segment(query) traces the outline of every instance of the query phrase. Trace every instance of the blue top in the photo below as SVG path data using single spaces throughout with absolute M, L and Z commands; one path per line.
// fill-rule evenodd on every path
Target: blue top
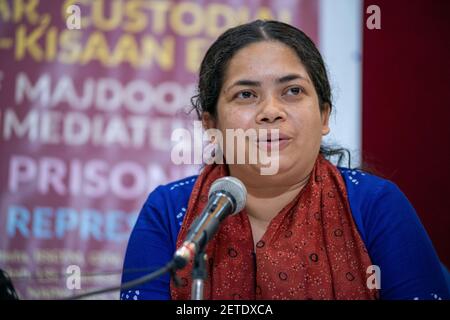
M 346 184 L 351 209 L 354 220 L 371 258 L 373 264 L 379 266 L 381 273 L 381 286 L 380 295 L 381 299 L 450 299 L 450 295 L 439 259 L 425 230 L 412 206 L 396 185 L 391 182 L 360 171 L 339 168 Z M 158 187 L 150 194 L 141 211 L 130 237 L 124 263 L 124 272 L 122 276 L 122 283 L 138 278 L 164 265 L 171 259 L 176 248 L 176 240 L 187 208 L 190 195 L 197 176 L 192 176 L 187 178 Z M 120 295 L 120 299 L 158 299 L 162 300 L 170 299 L 170 278 L 167 274 L 150 282 L 131 289 L 122 291 Z M 141 268 L 148 269 L 142 272 L 131 272 Z

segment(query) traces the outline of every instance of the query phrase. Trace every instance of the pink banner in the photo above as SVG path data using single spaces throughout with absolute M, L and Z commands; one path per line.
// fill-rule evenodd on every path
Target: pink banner
M 188 116 L 190 98 L 194 93 L 199 63 L 209 44 L 228 27 L 259 18 L 281 20 L 300 27 L 316 41 L 318 33 L 318 8 L 315 0 L 283 1 L 139 1 L 12 0 L 0 2 L 0 173 L 0 268 L 8 272 L 21 299 L 52 299 L 70 296 L 88 290 L 119 284 L 125 248 L 137 214 L 150 191 L 160 184 L 196 173 L 198 166 L 175 166 L 170 160 L 171 134 L 174 129 L 185 127 L 192 131 L 194 112 Z M 78 267 L 81 272 L 81 290 L 72 287 L 67 279 Z M 117 292 L 103 297 L 118 298 Z

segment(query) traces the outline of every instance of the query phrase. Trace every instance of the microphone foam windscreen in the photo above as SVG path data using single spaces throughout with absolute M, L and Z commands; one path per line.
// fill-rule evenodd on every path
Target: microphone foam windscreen
M 210 197 L 212 193 L 222 190 L 228 192 L 234 199 L 236 203 L 236 207 L 232 214 L 240 212 L 245 206 L 247 194 L 247 191 L 243 183 L 238 179 L 234 177 L 228 176 L 219 179 L 214 182 L 211 186 L 208 197 Z

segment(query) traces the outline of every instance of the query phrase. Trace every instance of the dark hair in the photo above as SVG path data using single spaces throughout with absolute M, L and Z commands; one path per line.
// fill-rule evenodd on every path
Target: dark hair
M 213 117 L 217 117 L 217 103 L 223 83 L 223 78 L 229 63 L 236 52 L 250 44 L 263 41 L 277 41 L 286 45 L 295 51 L 311 79 L 318 97 L 320 112 L 324 110 L 328 104 L 331 112 L 332 106 L 331 90 L 325 65 L 320 53 L 311 39 L 302 31 L 288 24 L 271 20 L 258 20 L 231 28 L 218 37 L 207 51 L 200 67 L 199 81 L 196 95 L 191 98 L 192 105 L 200 119 L 203 112 L 208 112 Z M 320 151 L 325 157 L 338 156 L 338 166 L 348 152 L 349 167 L 350 163 L 349 152 L 341 147 L 336 149 L 321 146 Z

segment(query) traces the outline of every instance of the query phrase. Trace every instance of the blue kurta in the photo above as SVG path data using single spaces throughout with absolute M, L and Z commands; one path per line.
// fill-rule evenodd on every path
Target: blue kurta
M 380 299 L 450 299 L 449 290 L 446 283 L 445 275 L 433 246 L 412 205 L 396 185 L 391 182 L 360 171 L 339 168 L 345 182 L 353 218 L 373 264 L 379 266 L 381 273 Z M 154 270 L 166 264 L 172 257 L 175 250 L 177 237 L 188 205 L 188 201 L 197 177 L 193 176 L 158 187 L 151 193 L 143 206 L 129 240 L 124 263 L 124 272 L 122 278 L 122 283 L 133 280 L 150 272 L 127 272 L 126 270 L 145 268 Z M 133 300 L 152 299 L 170 299 L 170 278 L 167 274 L 151 282 L 121 292 L 120 298 Z

